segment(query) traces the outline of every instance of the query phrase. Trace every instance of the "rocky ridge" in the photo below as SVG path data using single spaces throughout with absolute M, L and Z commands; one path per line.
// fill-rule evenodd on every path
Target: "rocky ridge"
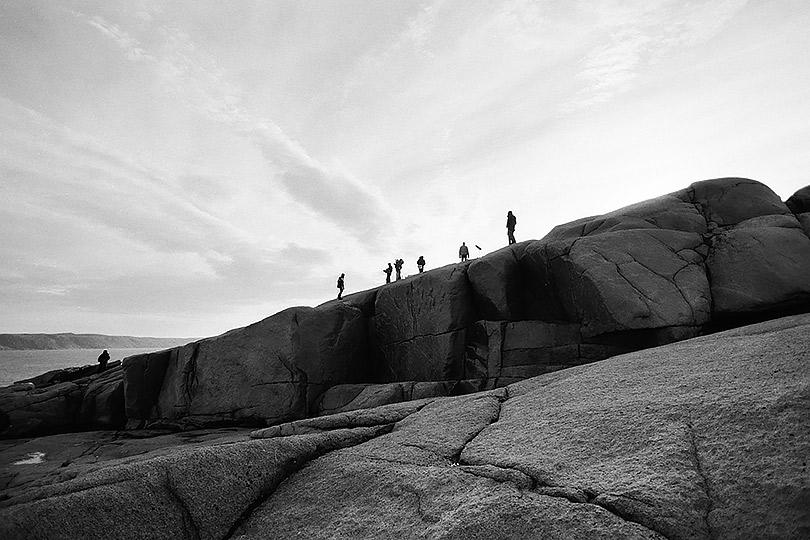
M 63 430 L 149 425 L 185 429 L 226 425 L 263 426 L 324 414 L 419 398 L 464 394 L 502 387 L 530 377 L 755 321 L 810 310 L 810 242 L 805 225 L 809 217 L 807 187 L 784 202 L 767 186 L 749 179 L 726 178 L 698 182 L 677 192 L 611 212 L 555 227 L 544 239 L 515 244 L 467 263 L 450 265 L 315 307 L 294 307 L 249 326 L 164 351 L 126 358 L 120 371 L 94 383 L 106 390 L 88 394 L 88 387 L 54 386 L 0 393 L 0 435 L 11 438 Z M 64 407 L 84 402 L 86 397 L 95 400 L 91 415 L 50 415 Z M 37 418 L 50 418 L 38 424 L 28 421 L 35 406 Z M 116 397 L 98 406 L 99 392 Z

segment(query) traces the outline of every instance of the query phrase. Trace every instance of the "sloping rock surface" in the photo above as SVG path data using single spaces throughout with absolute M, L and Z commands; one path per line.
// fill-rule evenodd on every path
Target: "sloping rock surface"
M 297 421 L 253 432 L 252 438 L 182 449 L 138 461 L 115 462 L 73 480 L 2 494 L 0 498 L 0 538 L 369 538 L 502 539 L 510 538 L 805 539 L 810 533 L 810 337 L 810 315 L 797 315 L 616 357 L 601 362 L 558 371 L 490 391 L 456 397 L 433 398 Z

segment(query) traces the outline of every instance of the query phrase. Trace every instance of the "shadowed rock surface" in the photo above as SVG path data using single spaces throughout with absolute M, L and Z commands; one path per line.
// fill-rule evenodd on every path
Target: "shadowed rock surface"
M 490 391 L 454 397 L 438 397 L 296 421 L 253 432 L 250 439 L 238 431 L 183 447 L 174 441 L 144 453 L 106 459 L 74 468 L 75 479 L 50 476 L 48 483 L 20 482 L 0 494 L 0 538 L 428 538 L 445 539 L 488 538 L 804 539 L 810 532 L 810 336 L 810 314 L 792 316 L 615 357 L 599 362 L 554 372 Z M 20 448 L 12 447 L 0 453 L 5 471 L 16 466 L 6 462 Z M 55 438 L 46 437 L 26 442 L 27 453 Z

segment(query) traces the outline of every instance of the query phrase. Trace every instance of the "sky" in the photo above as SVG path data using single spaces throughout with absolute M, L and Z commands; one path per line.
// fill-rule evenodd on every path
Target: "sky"
M 435 0 L 281 0 L 228 2 L 204 0 L 0 0 L 0 333 L 90 333 L 168 337 L 205 337 L 250 324 L 293 305 L 315 306 L 336 297 L 336 277 L 346 273 L 346 294 L 382 285 L 386 263 L 404 259 L 403 276 L 417 273 L 416 258 L 423 254 L 428 269 L 458 262 L 458 246 L 465 241 L 475 258 L 506 246 L 506 212 L 517 215 L 516 240 L 539 239 L 557 225 L 675 191 L 701 180 L 735 175 L 760 180 L 785 199 L 810 182 L 810 9 L 807 0 Z

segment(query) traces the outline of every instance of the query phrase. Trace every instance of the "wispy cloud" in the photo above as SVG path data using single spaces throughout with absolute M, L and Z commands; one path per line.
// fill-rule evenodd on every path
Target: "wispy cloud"
M 250 140 L 261 152 L 274 175 L 272 179 L 298 202 L 341 228 L 364 244 L 374 246 L 382 241 L 380 232 L 390 220 L 390 213 L 382 197 L 353 175 L 320 162 L 311 156 L 302 145 L 288 136 L 269 119 L 257 117 L 242 106 L 242 90 L 231 82 L 212 57 L 200 51 L 188 35 L 177 27 L 161 26 L 159 31 L 162 41 L 158 51 L 148 55 L 139 41 L 116 25 L 96 16 L 86 21 L 117 43 L 130 60 L 154 63 L 166 86 L 183 99 L 188 106 L 209 119 L 225 125 Z M 421 33 L 418 25 L 410 31 Z
M 656 63 L 680 48 L 693 46 L 710 39 L 723 29 L 727 22 L 746 5 L 747 0 L 708 0 L 686 3 L 675 0 L 637 0 L 629 2 L 614 0 L 604 0 L 591 4 L 580 4 L 590 17 L 596 17 L 596 29 L 607 35 L 580 61 L 581 69 L 577 76 L 585 85 L 566 104 L 567 109 L 576 109 L 611 100 L 614 96 L 630 88 L 633 81 L 645 67 Z

